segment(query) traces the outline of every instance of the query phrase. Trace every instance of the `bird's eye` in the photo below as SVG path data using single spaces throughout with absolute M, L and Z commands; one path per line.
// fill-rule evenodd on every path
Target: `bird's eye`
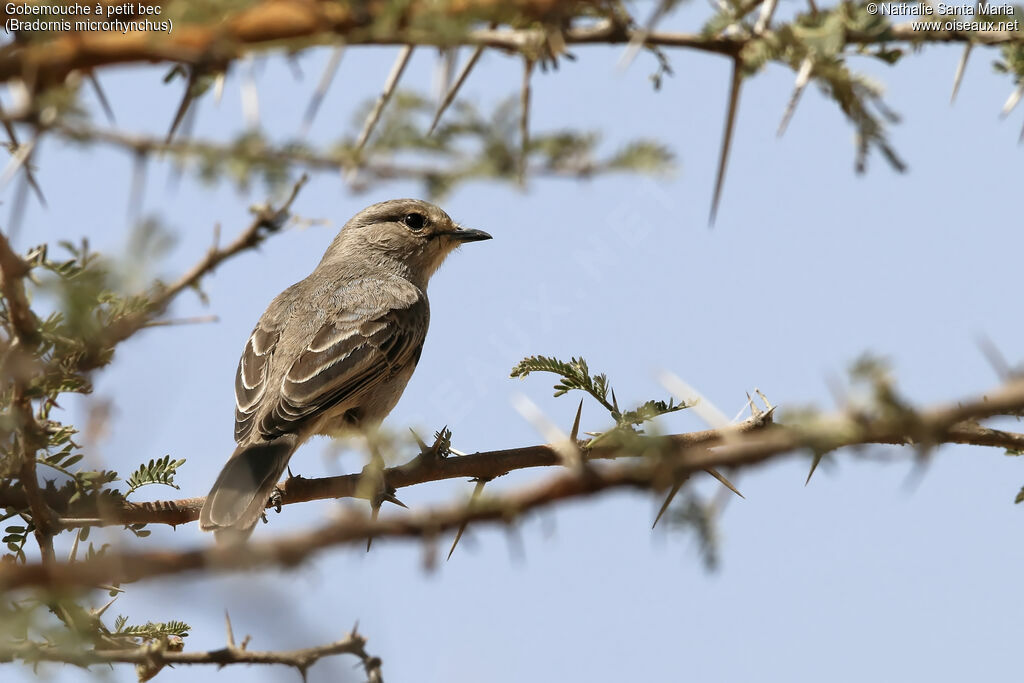
M 403 223 L 409 228 L 414 231 L 418 231 L 424 228 L 427 222 L 427 220 L 425 216 L 419 213 L 409 213 L 403 219 Z

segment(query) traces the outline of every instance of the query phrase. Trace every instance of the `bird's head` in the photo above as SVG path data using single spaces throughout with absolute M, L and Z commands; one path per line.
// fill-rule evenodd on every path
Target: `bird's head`
M 453 221 L 448 214 L 436 205 L 418 199 L 396 199 L 375 204 L 357 213 L 341 230 L 324 257 L 324 262 L 358 257 L 395 263 L 404 268 L 412 281 L 423 287 L 451 251 L 464 243 L 491 239 L 491 235 L 483 231 L 465 228 Z

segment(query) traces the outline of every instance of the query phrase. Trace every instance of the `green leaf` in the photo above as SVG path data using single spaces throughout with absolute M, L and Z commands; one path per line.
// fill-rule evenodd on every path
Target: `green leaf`
M 142 465 L 127 479 L 128 489 L 124 496 L 126 497 L 143 486 L 154 484 L 160 484 L 170 486 L 176 489 L 180 488 L 174 482 L 174 476 L 178 467 L 185 463 L 184 459 L 171 461 L 169 454 L 162 458 L 151 461 L 147 464 Z

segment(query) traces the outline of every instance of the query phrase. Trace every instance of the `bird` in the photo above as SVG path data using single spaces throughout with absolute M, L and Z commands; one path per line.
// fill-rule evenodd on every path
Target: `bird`
M 437 205 L 418 199 L 395 199 L 370 205 L 351 218 L 340 230 L 311 274 L 282 292 L 270 304 L 247 339 L 235 375 L 235 449 L 212 486 L 200 512 L 200 529 L 215 532 L 218 543 L 247 540 L 296 449 L 313 435 L 335 436 L 377 426 L 397 404 L 420 358 L 429 323 L 428 281 L 451 252 L 465 243 L 492 239 L 488 233 L 459 225 Z

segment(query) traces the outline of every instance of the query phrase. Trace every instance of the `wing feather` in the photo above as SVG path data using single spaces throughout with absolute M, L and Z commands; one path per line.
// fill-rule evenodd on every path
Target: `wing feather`
M 302 423 L 314 419 L 339 404 L 354 399 L 393 377 L 418 359 L 426 332 L 426 306 L 419 302 L 410 309 L 392 310 L 373 320 L 354 323 L 347 321 L 329 323 L 319 330 L 306 348 L 292 364 L 283 378 L 278 399 L 273 409 L 260 420 L 259 429 L 268 439 L 293 431 Z
M 323 316 L 323 309 L 330 309 L 330 301 L 318 303 L 319 293 L 287 290 L 268 310 L 248 339 L 237 369 L 235 382 L 236 406 L 235 438 L 239 443 L 257 438 L 270 439 L 299 430 L 342 403 L 350 403 L 418 361 L 430 315 L 426 300 L 419 290 L 388 290 L 379 282 L 359 280 L 346 284 L 343 298 L 360 303 L 337 310 L 306 339 L 289 337 L 303 328 L 287 324 L 305 305 L 311 314 Z M 292 348 L 294 342 L 303 350 L 293 359 L 280 357 L 280 347 Z
M 235 381 L 236 411 L 235 438 L 240 442 L 251 433 L 254 416 L 266 391 L 269 365 L 280 336 L 279 331 L 266 329 L 258 324 L 247 341 L 237 369 Z

